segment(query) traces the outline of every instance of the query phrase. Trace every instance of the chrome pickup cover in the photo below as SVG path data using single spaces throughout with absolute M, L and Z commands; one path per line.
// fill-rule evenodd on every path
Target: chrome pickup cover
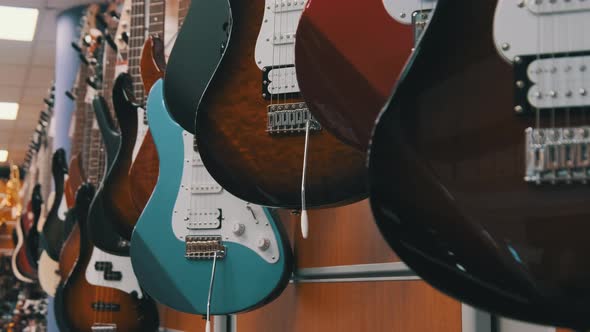
M 223 259 L 226 253 L 226 249 L 222 242 L 221 236 L 217 236 L 213 235 L 209 236 L 205 236 L 187 235 L 185 239 L 186 248 L 185 251 L 185 258 L 192 260 L 196 260 L 213 259 L 216 254 L 218 259 Z
M 94 332 L 117 332 L 117 325 L 115 324 L 100 323 L 96 323 L 91 327 L 91 331 Z
M 310 132 L 321 130 L 321 126 L 319 123 L 311 114 L 305 103 L 292 103 L 290 104 L 277 104 L 268 106 L 268 117 L 267 132 L 270 134 L 286 134 L 305 133 L 306 124 L 309 119 L 310 123 Z
M 586 183 L 590 177 L 590 127 L 575 127 L 573 128 L 555 128 L 539 129 L 527 128 L 525 131 L 525 138 L 526 160 L 525 181 L 539 184 L 544 183 Z

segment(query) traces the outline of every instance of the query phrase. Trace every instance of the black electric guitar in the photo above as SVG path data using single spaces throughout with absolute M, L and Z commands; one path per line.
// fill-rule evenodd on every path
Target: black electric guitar
M 590 128 L 588 122 L 590 80 L 586 79 L 590 57 L 590 36 L 584 34 L 590 15 L 589 6 L 578 1 L 549 1 L 463 0 L 439 0 L 429 26 L 417 47 L 386 109 L 379 117 L 370 148 L 370 193 L 373 212 L 382 233 L 396 253 L 425 280 L 446 293 L 477 307 L 517 319 L 584 330 L 590 328 L 590 267 L 588 260 L 590 245 L 586 235 L 590 228 Z

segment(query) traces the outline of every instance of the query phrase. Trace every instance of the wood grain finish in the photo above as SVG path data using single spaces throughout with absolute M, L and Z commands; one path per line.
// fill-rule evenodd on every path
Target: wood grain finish
M 73 208 L 75 201 L 75 194 L 78 189 L 83 182 L 86 177 L 82 168 L 82 163 L 81 154 L 79 153 L 73 157 L 70 161 L 68 169 L 68 175 L 67 184 L 64 189 L 65 190 L 64 194 L 68 208 Z
M 97 323 L 114 323 L 119 331 L 140 332 L 156 331 L 158 324 L 157 310 L 153 301 L 144 298 L 140 300 L 136 296 L 114 289 L 92 285 L 87 282 L 85 275 L 94 245 L 87 233 L 86 212 L 94 195 L 94 191 L 91 185 L 85 185 L 78 191 L 76 202 L 78 223 L 81 242 L 79 257 L 70 276 L 66 280 L 62 292 L 64 306 L 63 311 L 64 319 L 70 332 L 90 332 L 93 325 Z M 92 304 L 99 302 L 112 303 L 120 305 L 120 310 L 112 312 L 93 310 Z
M 345 142 L 366 151 L 376 117 L 388 98 L 410 54 L 414 43 L 412 27 L 395 21 L 387 12 L 381 0 L 358 1 L 354 0 L 339 1 L 337 11 L 331 0 L 314 0 L 307 5 L 298 26 L 295 53 L 298 83 L 312 113 L 326 129 Z
M 436 291 L 421 281 L 405 281 L 401 282 L 370 282 L 348 283 L 308 284 L 289 285 L 282 296 L 264 308 L 237 316 L 239 332 L 271 332 L 275 331 L 294 332 L 350 331 L 396 332 L 437 331 L 461 332 L 461 307 L 460 303 Z
M 395 251 L 417 274 L 439 289 L 479 308 L 515 319 L 587 330 L 590 326 L 590 267 L 587 263 L 590 243 L 584 235 L 590 231 L 590 187 L 580 183 L 550 185 L 525 182 L 525 128 L 536 127 L 534 114 L 515 114 L 514 68 L 500 56 L 493 36 L 494 18 L 499 1 L 440 0 L 417 50 L 410 61 L 412 65 L 399 83 L 388 107 L 379 117 L 370 148 L 370 177 L 372 210 L 384 236 Z M 540 127 L 587 126 L 587 108 L 569 111 L 556 109 L 554 125 L 550 119 L 551 110 L 541 110 Z
M 135 160 L 130 170 L 130 175 L 131 187 L 133 188 L 132 197 L 137 212 L 137 216 L 132 224 L 135 224 L 148 201 L 156 184 L 159 171 L 159 161 L 157 152 L 153 138 L 151 134 L 148 130 Z M 165 70 L 165 63 L 164 46 L 162 40 L 152 35 L 145 43 L 141 57 L 141 73 L 146 95 L 150 91 L 153 85 L 156 81 L 164 76 Z
M 263 205 L 298 209 L 301 205 L 301 180 L 305 135 L 270 136 L 266 131 L 267 121 L 267 107 L 270 103 L 261 96 L 262 73 L 254 61 L 254 50 L 263 17 L 265 1 L 230 1 L 233 22 L 230 38 L 225 54 L 201 101 L 197 112 L 196 129 L 197 141 L 202 143 L 199 148 L 204 163 L 210 173 L 225 189 L 244 200 Z M 366 180 L 363 154 L 340 142 L 324 130 L 310 135 L 307 173 L 306 202 L 309 207 L 336 205 L 361 199 L 366 195 Z M 301 99 L 282 99 L 281 102 L 303 102 Z

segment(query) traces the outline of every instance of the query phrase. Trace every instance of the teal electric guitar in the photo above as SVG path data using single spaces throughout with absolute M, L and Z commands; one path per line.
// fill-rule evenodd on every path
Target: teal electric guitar
M 247 311 L 268 303 L 278 296 L 287 285 L 292 271 L 292 255 L 289 243 L 281 224 L 268 209 L 245 202 L 231 195 L 215 182 L 203 166 L 194 137 L 172 119 L 166 107 L 163 97 L 163 81 L 159 80 L 153 87 L 147 101 L 148 123 L 155 142 L 160 161 L 159 178 L 153 193 L 136 226 L 131 239 L 131 257 L 134 270 L 143 288 L 156 300 L 177 310 L 190 313 L 219 315 Z

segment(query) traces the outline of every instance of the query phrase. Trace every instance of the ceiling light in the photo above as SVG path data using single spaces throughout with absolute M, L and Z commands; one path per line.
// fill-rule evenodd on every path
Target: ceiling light
M 19 103 L 4 102 L 0 102 L 0 120 L 15 120 L 17 117 L 19 107 Z
M 32 41 L 34 37 L 39 11 L 33 8 L 12 7 L 4 6 L 0 6 L 0 39 L 23 41 Z
M 0 150 L 0 162 L 6 162 L 8 158 L 8 151 L 6 150 Z

